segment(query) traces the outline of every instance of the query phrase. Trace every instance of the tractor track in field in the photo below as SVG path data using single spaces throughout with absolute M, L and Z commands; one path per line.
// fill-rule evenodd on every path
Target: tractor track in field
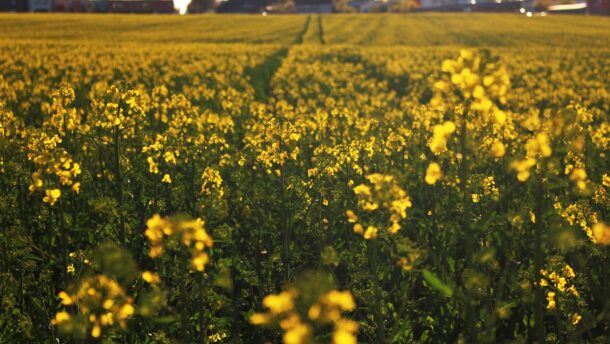
M 310 27 L 312 19 L 312 15 L 308 15 L 301 31 L 296 36 L 292 44 L 279 50 L 271 55 L 264 61 L 258 65 L 248 69 L 244 72 L 248 76 L 250 85 L 255 89 L 255 99 L 260 102 L 267 103 L 271 95 L 271 81 L 276 72 L 282 65 L 284 60 L 288 55 L 289 51 L 296 45 L 303 44 L 304 38 Z M 322 25 L 321 16 L 318 15 L 317 23 L 319 32 L 319 38 L 321 43 L 324 44 L 322 30 Z
M 318 27 L 318 33 L 320 44 L 326 44 L 324 36 L 324 30 L 322 20 L 322 15 L 319 14 L 317 17 Z

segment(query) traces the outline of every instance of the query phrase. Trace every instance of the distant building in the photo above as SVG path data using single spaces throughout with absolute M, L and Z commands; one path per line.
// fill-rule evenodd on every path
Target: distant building
M 0 12 L 24 12 L 28 11 L 28 0 L 0 0 Z
M 295 0 L 295 8 L 298 13 L 329 13 L 333 12 L 333 0 Z
M 52 11 L 55 12 L 102 12 L 107 10 L 107 0 L 52 0 Z
M 215 9 L 216 5 L 217 5 L 215 0 L 191 0 L 187 7 L 187 13 L 191 14 L 200 13 L 204 13 L 209 12 Z
M 107 11 L 114 13 L 176 13 L 173 0 L 109 0 L 107 6 Z
M 610 0 L 587 0 L 587 13 L 597 15 L 610 15 Z
M 420 0 L 419 7 L 416 11 L 420 12 L 425 11 L 452 12 L 502 12 L 517 13 L 524 5 L 524 0 Z
M 266 7 L 270 5 L 270 0 L 229 0 L 220 2 L 216 10 L 217 13 L 260 13 L 264 12 Z
M 548 7 L 546 12 L 553 14 L 587 14 L 587 2 L 577 2 L 579 3 L 567 4 L 560 4 L 548 6 Z
M 446 7 L 449 8 L 461 8 L 465 5 L 470 5 L 472 1 L 473 0 L 421 0 L 420 3 L 420 7 L 423 8 Z
M 31 12 L 50 12 L 52 8 L 52 4 L 51 0 L 29 0 L 28 3 L 28 10 Z

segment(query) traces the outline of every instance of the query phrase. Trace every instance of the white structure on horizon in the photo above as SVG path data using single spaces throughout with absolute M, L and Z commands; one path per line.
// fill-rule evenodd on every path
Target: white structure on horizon
M 51 10 L 51 0 L 28 0 L 28 7 L 30 12 L 50 12 Z

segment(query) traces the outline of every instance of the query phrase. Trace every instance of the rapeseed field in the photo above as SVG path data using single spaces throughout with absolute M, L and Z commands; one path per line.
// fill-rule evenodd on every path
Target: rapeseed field
M 608 343 L 610 332 L 610 19 L 569 16 L 532 17 L 492 14 L 199 16 L 172 16 L 0 14 L 0 343 L 491 343 Z

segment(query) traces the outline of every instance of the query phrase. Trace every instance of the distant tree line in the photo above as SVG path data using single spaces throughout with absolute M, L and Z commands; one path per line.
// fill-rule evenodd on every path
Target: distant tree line
M 241 12 L 260 13 L 269 9 L 274 13 L 294 13 L 296 9 L 294 0 L 229 0 L 218 3 L 216 0 L 192 0 L 188 7 L 188 13 L 203 13 L 215 11 L 221 13 Z M 408 12 L 419 6 L 415 0 L 396 0 L 385 3 L 380 2 L 379 5 L 371 8 L 370 12 Z M 350 0 L 333 0 L 333 12 L 346 13 L 358 12 L 358 10 Z
M 187 9 L 188 13 L 203 13 L 213 11 L 217 6 L 217 4 L 215 0 L 191 0 L 190 4 L 189 4 Z

